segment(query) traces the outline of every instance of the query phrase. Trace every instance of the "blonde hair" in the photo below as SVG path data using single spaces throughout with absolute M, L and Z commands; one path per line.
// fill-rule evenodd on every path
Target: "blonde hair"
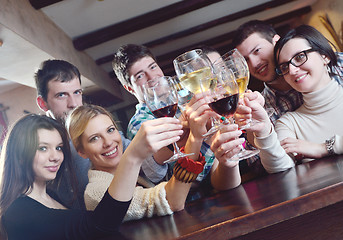
M 85 104 L 74 109 L 70 114 L 67 119 L 66 123 L 66 127 L 68 130 L 69 134 L 74 146 L 77 151 L 82 150 L 83 148 L 81 140 L 81 137 L 85 130 L 90 120 L 99 115 L 107 115 L 111 120 L 116 128 L 117 129 L 116 123 L 114 121 L 111 114 L 105 109 L 103 107 L 95 105 L 89 104 Z

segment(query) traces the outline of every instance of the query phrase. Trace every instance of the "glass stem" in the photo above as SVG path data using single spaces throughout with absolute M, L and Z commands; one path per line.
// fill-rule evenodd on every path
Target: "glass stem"
M 177 144 L 176 143 L 176 142 L 173 143 L 174 149 L 174 153 L 180 153 L 180 150 Z

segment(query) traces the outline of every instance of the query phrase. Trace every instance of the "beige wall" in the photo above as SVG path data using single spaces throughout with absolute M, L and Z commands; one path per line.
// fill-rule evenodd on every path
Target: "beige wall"
M 43 113 L 38 107 L 35 100 L 37 95 L 36 89 L 29 87 L 25 86 L 21 86 L 17 88 L 7 92 L 1 94 L 0 97 L 0 103 L 4 105 L 4 107 L 9 107 L 9 108 L 6 112 L 9 124 L 13 124 L 17 119 L 24 115 L 24 110 L 28 111 L 32 113 Z
M 58 59 L 62 59 L 72 63 L 78 68 L 83 76 L 98 85 L 98 86 L 111 93 L 118 98 L 122 100 L 122 95 L 119 83 L 111 79 L 108 74 L 103 69 L 96 65 L 95 61 L 83 51 L 79 51 L 75 49 L 71 39 L 42 12 L 34 9 L 31 5 L 28 0 L 0 0 L 0 23 L 9 29 L 16 33 L 54 58 Z
M 307 16 L 304 20 L 304 23 L 308 24 L 314 27 L 327 37 L 331 42 L 335 44 L 335 43 L 331 35 L 321 22 L 319 18 L 319 16 L 324 16 L 327 14 L 333 26 L 336 31 L 341 37 L 341 42 L 342 40 L 342 36 L 343 14 L 343 1 L 341 0 L 318 0 L 312 7 L 312 13 Z M 343 51 L 343 49 L 340 50 Z

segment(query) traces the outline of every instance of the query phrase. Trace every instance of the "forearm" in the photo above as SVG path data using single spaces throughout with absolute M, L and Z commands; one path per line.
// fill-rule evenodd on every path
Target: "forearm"
M 282 147 L 272 126 L 270 131 L 271 131 L 268 135 L 258 136 L 255 137 L 255 144 L 260 150 L 260 156 L 262 164 L 266 170 L 266 171 L 270 173 L 274 173 L 284 171 L 294 166 L 294 162 L 291 158 Z
M 217 159 L 216 162 L 213 167 L 217 166 L 211 174 L 211 183 L 214 188 L 221 191 L 231 189 L 236 187 L 240 185 L 241 181 L 241 177 L 239 171 L 239 165 L 237 165 L 233 167 L 224 166 L 223 164 L 218 163 Z
M 166 192 L 166 197 L 173 212 L 174 211 L 179 211 L 183 209 L 184 209 L 184 205 L 191 186 L 191 182 L 187 183 L 177 180 L 174 175 L 171 178 L 168 182 L 165 188 Z M 199 159 L 200 154 L 200 150 L 202 142 L 202 139 L 194 137 L 191 132 L 185 145 L 184 152 L 187 153 L 195 153 L 192 155 L 188 156 L 188 158 L 193 160 L 196 161 Z
M 166 193 L 166 197 L 171 209 L 173 212 L 183 210 L 188 193 L 192 184 L 193 183 L 185 183 L 178 180 L 173 176 L 172 177 L 168 182 L 165 187 Z
M 191 133 L 190 133 L 187 141 L 185 145 L 184 152 L 187 153 L 194 153 L 194 154 L 189 156 L 189 158 L 194 160 L 198 160 L 199 158 L 201 147 L 203 140 L 202 138 L 197 138 Z
M 119 201 L 127 201 L 131 200 L 136 184 L 142 161 L 137 157 L 130 155 L 125 152 L 122 157 L 117 167 L 115 175 L 109 187 L 108 191 L 111 197 Z
M 161 165 L 165 164 L 163 162 L 168 159 L 173 155 L 173 151 L 168 148 L 169 147 L 165 147 L 163 148 L 162 148 L 153 155 L 156 163 L 160 165 Z

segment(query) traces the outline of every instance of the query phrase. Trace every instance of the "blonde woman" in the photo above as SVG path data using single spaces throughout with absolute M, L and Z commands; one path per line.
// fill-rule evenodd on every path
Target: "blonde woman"
M 123 150 L 120 136 L 114 121 L 111 116 L 106 110 L 99 106 L 91 105 L 85 105 L 77 108 L 72 112 L 67 122 L 67 126 L 73 143 L 77 151 L 82 157 L 89 158 L 92 163 L 92 167 L 89 171 L 89 183 L 86 188 L 85 195 L 85 201 L 87 209 L 91 210 L 95 209 L 101 199 L 113 177 L 118 174 L 117 167 L 121 159 Z M 198 109 L 193 117 L 198 120 L 191 123 L 191 133 L 183 150 L 187 153 L 196 153 L 188 158 L 182 158 L 174 165 L 180 168 L 174 170 L 174 176 L 167 182 L 163 182 L 152 188 L 145 189 L 141 187 L 136 187 L 132 201 L 128 211 L 124 220 L 130 220 L 157 215 L 161 216 L 171 214 L 184 208 L 185 201 L 192 182 L 203 169 L 204 161 L 200 153 L 201 144 L 203 139 L 199 130 L 204 129 L 208 117 L 206 111 L 207 105 L 203 99 L 192 106 Z M 179 120 L 166 117 L 144 122 L 128 148 L 135 146 L 140 149 L 146 151 L 146 156 L 151 155 L 163 146 L 167 146 L 166 142 L 171 143 L 171 135 L 170 131 L 177 131 L 181 135 L 182 132 Z

